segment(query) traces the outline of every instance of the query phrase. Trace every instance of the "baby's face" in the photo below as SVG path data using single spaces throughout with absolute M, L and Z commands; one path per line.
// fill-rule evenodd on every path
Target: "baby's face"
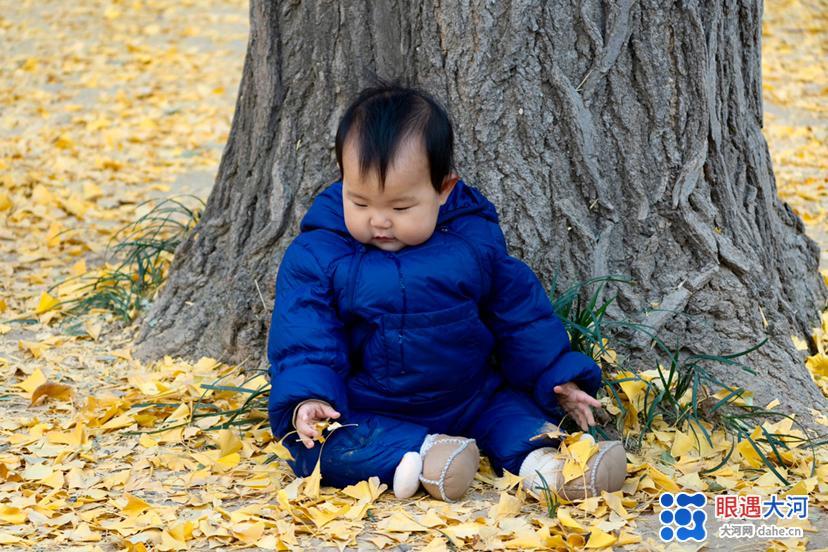
M 421 244 L 431 237 L 435 228 L 440 206 L 444 204 L 457 180 L 450 175 L 444 181 L 443 192 L 438 194 L 431 183 L 428 160 L 421 142 L 412 140 L 400 145 L 396 157 L 388 167 L 384 190 L 380 192 L 378 171 L 363 175 L 359 173 L 359 157 L 353 140 L 348 140 L 343 149 L 343 204 L 345 224 L 352 237 L 361 243 L 373 245 L 382 250 L 396 252 L 405 247 Z

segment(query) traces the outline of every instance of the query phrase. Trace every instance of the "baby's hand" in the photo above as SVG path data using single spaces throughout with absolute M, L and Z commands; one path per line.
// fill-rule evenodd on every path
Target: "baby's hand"
M 341 414 L 327 404 L 319 401 L 309 401 L 298 408 L 296 419 L 296 426 L 297 432 L 307 449 L 313 448 L 314 444 L 313 439 L 317 438 L 319 434 L 315 427 L 317 422 L 326 420 L 328 418 L 338 418 Z
M 567 413 L 573 417 L 583 431 L 589 431 L 589 426 L 596 425 L 591 408 L 592 407 L 600 408 L 601 404 L 594 398 L 582 390 L 573 382 L 569 382 L 562 385 L 555 386 L 554 391 L 557 395 L 558 402 Z

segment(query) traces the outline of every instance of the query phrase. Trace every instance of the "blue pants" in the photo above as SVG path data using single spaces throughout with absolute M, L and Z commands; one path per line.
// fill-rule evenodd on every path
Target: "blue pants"
M 392 486 L 395 469 L 404 454 L 409 451 L 419 451 L 426 435 L 434 432 L 425 426 L 369 412 L 352 411 L 349 419 L 338 419 L 341 424 L 355 423 L 359 425 L 335 429 L 326 440 L 321 455 L 321 484 L 340 488 L 357 483 L 377 475 L 382 482 Z M 550 431 L 550 421 L 529 395 L 508 387 L 502 387 L 495 391 L 491 398 L 469 425 L 455 435 L 475 439 L 481 453 L 488 457 L 496 474 L 501 477 L 503 468 L 517 475 L 523 459 L 533 450 L 541 447 L 556 446 L 558 442 L 545 438 L 528 441 L 533 436 Z M 311 474 L 320 456 L 321 443 L 314 442 L 314 448 L 308 449 L 291 434 L 283 442 L 296 460 L 287 462 L 298 477 L 305 477 Z

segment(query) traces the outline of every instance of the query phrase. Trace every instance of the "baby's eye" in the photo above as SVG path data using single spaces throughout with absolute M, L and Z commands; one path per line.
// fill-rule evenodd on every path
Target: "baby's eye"
M 368 205 L 361 204 L 354 202 L 353 201 L 354 205 L 355 205 L 359 207 L 365 207 Z
M 401 208 L 394 208 L 395 211 L 405 211 L 411 208 L 411 206 L 407 207 Z

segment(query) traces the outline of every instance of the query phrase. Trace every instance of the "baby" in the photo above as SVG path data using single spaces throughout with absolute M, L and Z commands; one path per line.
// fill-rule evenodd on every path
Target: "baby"
M 585 431 L 594 421 L 591 408 L 601 406 L 594 397 L 601 385 L 601 370 L 589 356 L 572 350 L 562 321 L 556 316 L 542 284 L 527 265 L 508 254 L 494 205 L 453 172 L 453 129 L 446 111 L 426 92 L 393 84 L 383 84 L 362 91 L 342 116 L 336 136 L 336 153 L 342 177 L 319 194 L 299 225 L 301 232 L 286 250 L 279 268 L 268 346 L 271 384 L 269 414 L 272 432 L 278 438 L 295 429 L 301 439 L 284 441 L 294 458 L 289 464 L 298 476 L 309 476 L 318 459 L 316 422 L 330 418 L 347 425 L 327 436 L 321 461 L 322 483 L 341 488 L 376 475 L 394 488 L 397 497 L 410 497 L 418 490 L 425 456 L 442 437 L 484 452 L 499 476 L 504 468 L 523 477 L 525 487 L 534 488 L 537 471 L 561 488 L 557 440 L 529 438 L 549 431 L 568 413 Z M 590 460 L 591 485 L 610 458 L 622 475 L 598 476 L 597 485 L 614 492 L 623 481 L 624 449 Z M 461 485 L 470 486 L 473 472 Z

